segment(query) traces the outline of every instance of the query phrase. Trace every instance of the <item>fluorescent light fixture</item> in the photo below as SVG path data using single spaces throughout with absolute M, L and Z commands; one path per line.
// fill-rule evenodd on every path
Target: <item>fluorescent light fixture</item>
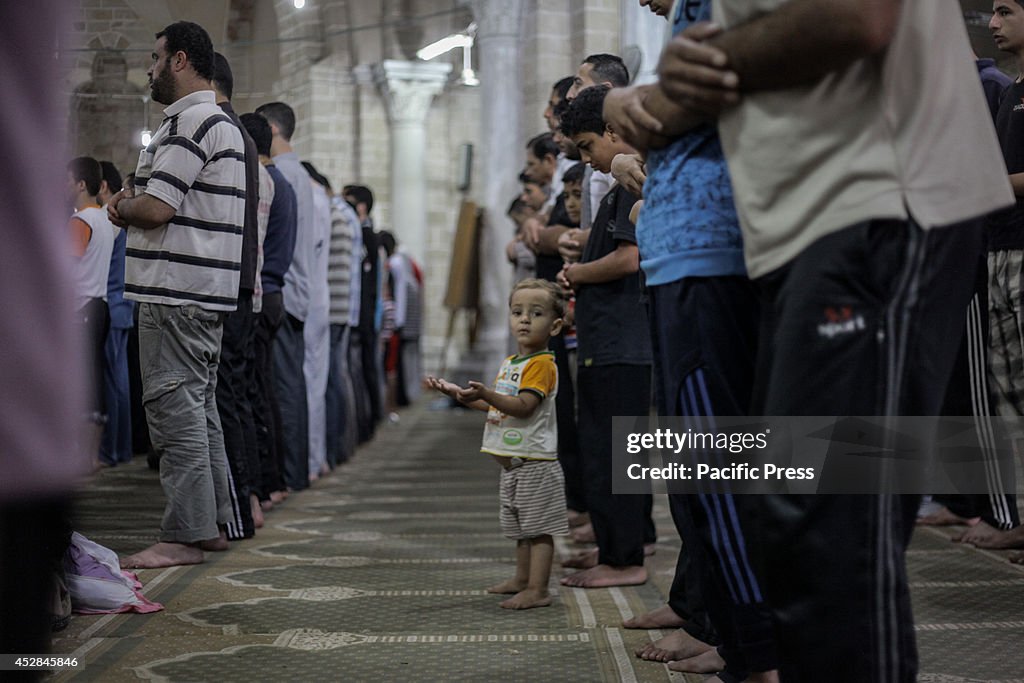
M 419 50 L 416 55 L 422 60 L 428 61 L 457 48 L 472 48 L 474 40 L 472 36 L 464 34 L 452 34 L 433 43 Z
M 294 0 L 293 4 L 296 9 L 302 9 L 305 5 L 305 0 Z

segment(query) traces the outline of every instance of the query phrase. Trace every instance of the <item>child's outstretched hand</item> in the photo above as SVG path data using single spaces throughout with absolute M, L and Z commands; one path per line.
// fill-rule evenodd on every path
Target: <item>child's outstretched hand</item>
M 463 389 L 459 389 L 457 399 L 465 403 L 469 403 L 474 401 L 483 399 L 488 389 L 484 384 L 476 381 L 469 381 L 469 386 Z
M 429 387 L 438 391 L 450 397 L 459 400 L 459 393 L 463 390 L 459 386 L 444 379 L 431 376 L 427 376 L 427 382 Z

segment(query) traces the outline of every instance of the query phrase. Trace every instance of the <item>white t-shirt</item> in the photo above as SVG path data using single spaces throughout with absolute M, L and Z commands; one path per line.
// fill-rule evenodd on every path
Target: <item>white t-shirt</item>
M 531 416 L 525 419 L 514 418 L 491 407 L 488 414 L 481 448 L 481 452 L 502 456 L 516 456 L 529 459 L 546 460 L 557 460 L 557 425 L 555 399 L 557 394 L 558 374 L 553 352 L 543 351 L 524 357 L 511 356 L 504 361 L 495 381 L 495 391 L 501 395 L 515 396 L 524 391 L 532 392 L 539 396 L 542 400 Z
M 84 254 L 75 264 L 75 301 L 76 309 L 83 307 L 90 299 L 97 298 L 106 300 L 109 269 L 115 234 L 117 230 L 110 222 L 106 211 L 99 207 L 87 207 L 75 213 L 74 217 L 86 223 L 91 228 L 91 237 Z

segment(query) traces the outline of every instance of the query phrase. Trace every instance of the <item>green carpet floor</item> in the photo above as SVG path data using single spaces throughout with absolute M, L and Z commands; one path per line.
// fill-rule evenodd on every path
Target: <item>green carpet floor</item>
M 76 655 L 80 666 L 56 673 L 53 681 L 522 681 L 527 682 L 700 681 L 632 657 L 632 650 L 659 633 L 621 629 L 621 620 L 664 604 L 679 546 L 663 495 L 654 508 L 661 541 L 647 567 L 653 579 L 641 587 L 593 590 L 557 588 L 554 606 L 520 612 L 505 611 L 482 589 L 512 575 L 514 544 L 501 536 L 497 518 L 497 466 L 478 451 L 482 422 L 480 414 L 416 409 L 407 412 L 399 425 L 388 426 L 350 462 L 272 511 L 255 539 L 234 543 L 227 553 L 210 553 L 202 565 L 139 572 L 147 596 L 165 605 L 165 611 L 148 615 L 77 616 L 55 639 L 54 652 Z M 950 530 L 921 529 L 916 535 L 908 557 L 922 663 L 920 680 L 941 683 L 991 681 L 1024 683 L 1024 570 L 1006 563 L 1005 554 L 984 552 L 949 543 Z M 101 472 L 81 498 L 76 530 L 125 556 L 154 542 L 163 502 L 157 475 L 138 461 Z

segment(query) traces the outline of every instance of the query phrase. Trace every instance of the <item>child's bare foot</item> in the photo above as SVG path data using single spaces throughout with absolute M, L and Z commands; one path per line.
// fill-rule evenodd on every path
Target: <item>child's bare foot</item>
M 597 548 L 577 552 L 561 563 L 564 568 L 583 569 L 588 569 L 594 567 L 598 564 L 598 558 L 599 552 Z
M 718 653 L 716 648 L 712 648 L 696 656 L 685 659 L 670 661 L 667 666 L 670 670 L 689 673 L 717 673 L 723 670 L 725 666 L 725 662 Z
M 653 556 L 656 552 L 656 547 L 657 549 L 656 543 L 648 543 L 644 545 L 644 556 L 647 557 Z
M 271 493 L 270 496 L 271 501 L 275 504 L 279 504 L 285 500 L 288 496 L 289 492 L 286 490 L 280 490 Z
M 260 502 L 260 507 L 264 513 L 269 512 L 273 509 L 274 503 L 272 499 L 268 499 Z
M 577 572 L 561 579 L 562 585 L 585 588 L 598 588 L 619 586 L 640 585 L 647 581 L 647 572 L 643 566 L 614 567 L 609 565 L 599 564 L 592 568 Z
M 953 540 L 980 548 L 995 549 L 1024 548 L 1024 526 L 1019 526 L 1007 531 L 996 529 L 983 521 L 961 534 Z
M 516 594 L 512 597 L 499 603 L 501 608 L 519 610 L 548 606 L 552 604 L 552 599 L 546 590 L 542 591 L 530 588 L 526 588 Z
M 572 509 L 567 510 L 568 521 L 570 528 L 575 528 L 590 523 L 590 517 L 588 512 L 579 512 Z
M 971 525 L 978 523 L 979 519 L 975 518 L 970 519 L 961 517 L 953 513 L 947 508 L 943 506 L 935 512 L 918 518 L 916 523 L 919 525 L 934 526 Z
M 677 660 L 684 660 L 700 655 L 714 647 L 695 638 L 682 629 L 678 629 L 655 641 L 644 645 L 635 650 L 635 655 L 639 658 L 649 661 L 666 662 Z
M 486 589 L 486 593 L 499 594 L 516 594 L 527 588 L 527 582 L 518 580 L 514 578 Z
M 667 604 L 650 612 L 623 621 L 623 627 L 629 629 L 642 629 L 647 630 L 669 628 L 679 628 L 684 624 L 684 620 L 675 613 Z
M 159 568 L 183 565 L 198 564 L 204 562 L 204 556 L 202 550 L 196 546 L 178 543 L 160 542 L 148 548 L 125 558 L 120 561 L 120 567 L 128 569 Z
M 571 530 L 570 535 L 572 541 L 576 543 L 592 543 L 596 542 L 596 537 L 592 525 L 588 522 Z

